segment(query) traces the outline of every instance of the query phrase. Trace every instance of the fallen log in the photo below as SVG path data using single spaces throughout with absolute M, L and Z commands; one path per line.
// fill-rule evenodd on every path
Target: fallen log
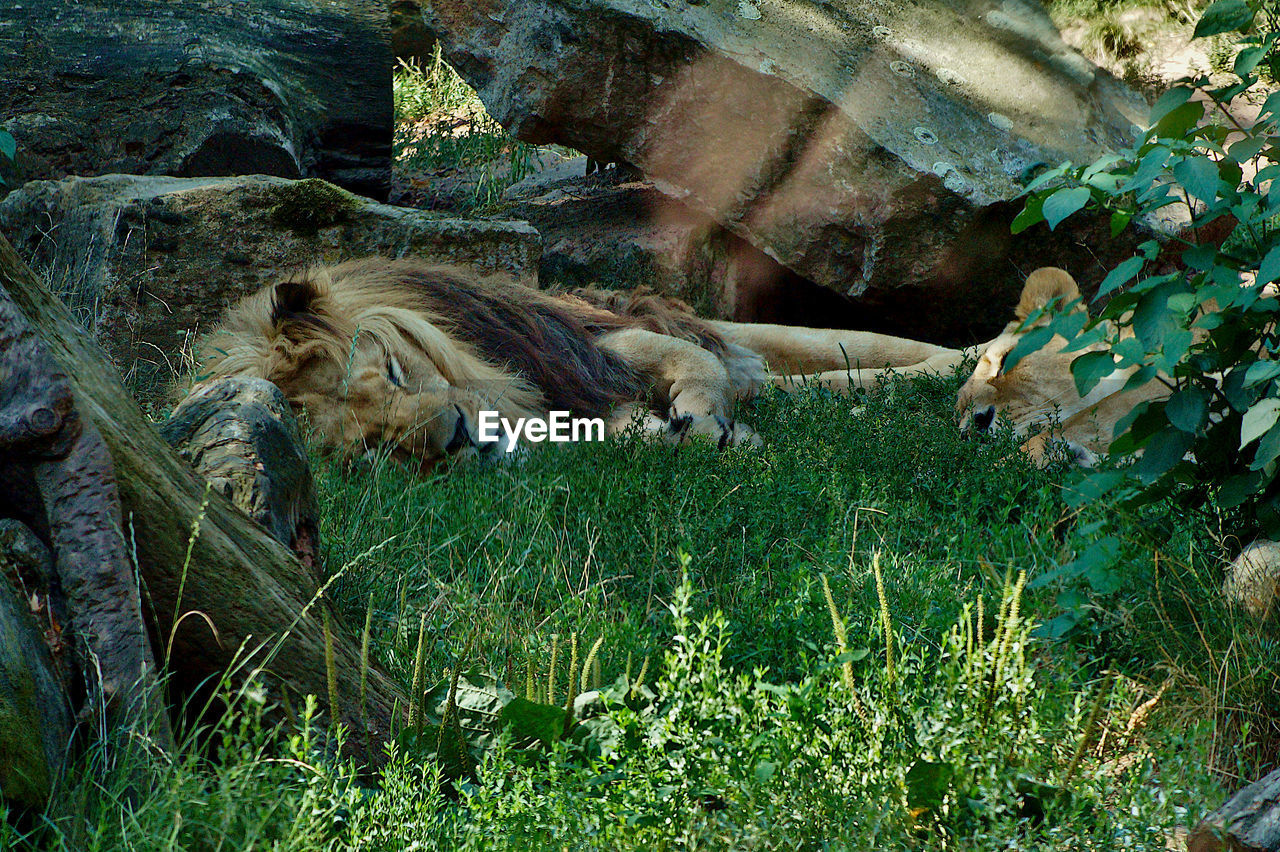
M 57 587 L 64 596 L 69 622 L 89 689 L 88 704 L 102 706 L 111 726 L 123 725 L 156 739 L 163 748 L 172 742 L 167 717 L 156 704 L 156 666 L 142 619 L 140 595 L 126 549 L 112 460 L 94 423 L 81 417 L 65 367 L 49 356 L 48 349 L 21 312 L 0 287 L 0 449 L 8 464 L 22 471 L 39 505 L 30 512 L 42 512 L 54 554 Z
M 288 401 L 276 386 L 261 378 L 227 377 L 200 383 L 181 401 L 161 427 L 161 436 L 216 490 L 281 543 L 289 547 L 308 569 L 318 569 L 318 508 L 311 471 L 299 427 Z
M 1280 768 L 1256 782 L 1242 789 L 1200 823 L 1187 840 L 1188 852 L 1277 852 L 1280 848 Z
M 273 709 L 267 718 L 279 720 L 307 694 L 329 695 L 321 611 L 328 606 L 318 579 L 283 546 L 215 492 L 163 440 L 126 391 L 105 355 L 0 235 L 0 305 L 4 306 L 4 334 L 24 320 L 55 370 L 63 375 L 70 396 L 44 408 L 64 419 L 73 411 L 85 428 L 101 436 L 101 459 L 112 467 L 121 510 L 114 529 L 88 527 L 86 533 L 129 543 L 141 582 L 149 647 L 160 666 L 168 665 L 173 702 L 209 694 L 210 688 L 226 682 L 234 689 L 251 679 L 261 682 Z M 382 746 L 402 723 L 396 709 L 409 706 L 404 693 L 370 662 L 364 707 L 360 700 L 361 661 L 358 645 L 338 621 L 334 644 L 338 717 L 352 734 L 345 739 L 345 753 L 367 766 L 376 768 L 387 759 Z M 0 468 L 26 462 L 26 443 L 12 441 L 0 447 Z M 55 491 L 66 499 L 61 510 L 74 515 L 80 506 L 74 487 Z M 60 542 L 94 553 L 88 539 L 78 540 L 69 532 Z M 48 416 L 34 410 L 27 421 L 44 430 Z M 23 434 L 5 424 L 0 431 L 5 437 Z M 0 494 L 0 506 L 13 501 L 10 494 Z M 0 488 L 11 480 L 0 476 Z

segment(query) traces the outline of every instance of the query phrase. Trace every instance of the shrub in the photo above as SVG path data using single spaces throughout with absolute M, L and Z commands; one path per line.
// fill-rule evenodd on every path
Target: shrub
M 1231 112 L 1231 103 L 1258 82 L 1258 71 L 1277 62 L 1273 14 L 1261 0 L 1218 0 L 1205 10 L 1194 32 L 1197 39 L 1248 29 L 1261 19 L 1265 30 L 1243 38 L 1234 62 L 1235 83 L 1215 88 L 1207 76 L 1183 79 L 1155 103 L 1148 132 L 1131 148 L 1084 165 L 1066 163 L 1037 177 L 1026 189 L 1030 197 L 1014 224 L 1015 233 L 1043 220 L 1051 229 L 1081 209 L 1110 211 L 1112 233 L 1176 212 L 1188 225 L 1168 241 L 1149 240 L 1106 275 L 1095 299 L 1106 302 L 1093 320 L 1085 322 L 1081 313 L 1059 312 L 1049 326 L 1077 348 L 1102 341 L 1106 350 L 1083 354 L 1071 364 L 1076 387 L 1083 395 L 1116 369 L 1137 368 L 1127 387 L 1153 381 L 1167 385 L 1169 397 L 1141 404 L 1118 425 L 1111 455 L 1123 458 L 1142 451 L 1137 461 L 1092 473 L 1079 491 L 1090 498 L 1112 491 L 1135 511 L 1171 497 L 1179 509 L 1230 513 L 1240 533 L 1258 530 L 1280 537 L 1280 361 L 1273 359 L 1280 346 L 1275 321 L 1280 304 L 1271 285 L 1280 277 L 1280 201 L 1269 198 L 1270 181 L 1279 174 L 1280 92 L 1267 98 L 1254 125 L 1245 127 Z M 1097 553 L 1080 571 L 1099 567 Z M 1214 237 L 1227 230 L 1225 242 Z

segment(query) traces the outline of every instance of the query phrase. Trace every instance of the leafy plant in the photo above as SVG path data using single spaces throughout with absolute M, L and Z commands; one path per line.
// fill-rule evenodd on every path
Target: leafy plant
M 536 171 L 539 149 L 513 139 L 487 112 L 477 95 L 444 59 L 438 43 L 430 60 L 421 65 L 400 62 L 393 77 L 394 106 L 397 125 L 394 143 L 395 162 L 403 169 L 428 173 L 456 170 L 461 173 L 465 186 L 451 202 L 470 212 L 497 204 L 506 188 Z
M 1149 239 L 1105 276 L 1095 300 L 1104 303 L 1094 320 L 1077 311 L 1057 312 L 1040 344 L 1057 332 L 1076 350 L 1101 342 L 1103 348 L 1077 357 L 1070 369 L 1082 395 L 1116 370 L 1133 369 L 1125 389 L 1154 381 L 1166 386 L 1168 396 L 1140 404 L 1118 424 L 1110 453 L 1119 458 L 1142 452 L 1138 460 L 1089 474 L 1079 492 L 1077 503 L 1114 491 L 1134 511 L 1172 497 L 1183 510 L 1201 508 L 1230 512 L 1245 527 L 1280 536 L 1280 361 L 1276 317 L 1280 307 L 1273 284 L 1280 278 L 1280 197 L 1270 198 L 1270 183 L 1280 172 L 1280 92 L 1267 98 L 1254 125 L 1244 126 L 1231 111 L 1233 101 L 1257 83 L 1259 69 L 1278 62 L 1273 13 L 1262 0 L 1217 0 L 1205 10 L 1194 32 L 1198 39 L 1251 28 L 1260 19 L 1271 28 L 1246 36 L 1234 61 L 1234 83 L 1215 88 L 1207 76 L 1183 79 L 1153 105 L 1150 130 L 1131 148 L 1082 166 L 1068 162 L 1037 177 L 1026 189 L 1030 197 L 1014 224 L 1015 233 L 1043 220 L 1051 229 L 1082 209 L 1109 212 L 1113 237 L 1134 224 L 1163 218 L 1186 221 L 1178 234 L 1165 241 Z M 1078 575 L 1115 562 L 1100 545 L 1076 563 Z

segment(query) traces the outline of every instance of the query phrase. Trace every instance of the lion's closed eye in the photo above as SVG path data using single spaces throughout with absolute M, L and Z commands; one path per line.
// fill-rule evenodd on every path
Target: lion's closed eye
M 390 382 L 396 386 L 403 389 L 407 387 L 407 383 L 405 377 L 404 372 L 399 362 L 394 355 L 389 355 L 387 359 L 386 370 L 387 377 Z

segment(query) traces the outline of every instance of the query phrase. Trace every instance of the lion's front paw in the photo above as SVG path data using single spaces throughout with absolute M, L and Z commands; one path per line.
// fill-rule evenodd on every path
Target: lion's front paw
M 682 414 L 671 417 L 665 424 L 664 435 L 670 442 L 678 444 L 693 436 L 698 436 L 714 441 L 719 449 L 723 449 L 729 446 L 762 446 L 763 442 L 759 435 L 750 427 L 730 419 L 714 415 L 708 416 L 701 416 L 689 414 Z

